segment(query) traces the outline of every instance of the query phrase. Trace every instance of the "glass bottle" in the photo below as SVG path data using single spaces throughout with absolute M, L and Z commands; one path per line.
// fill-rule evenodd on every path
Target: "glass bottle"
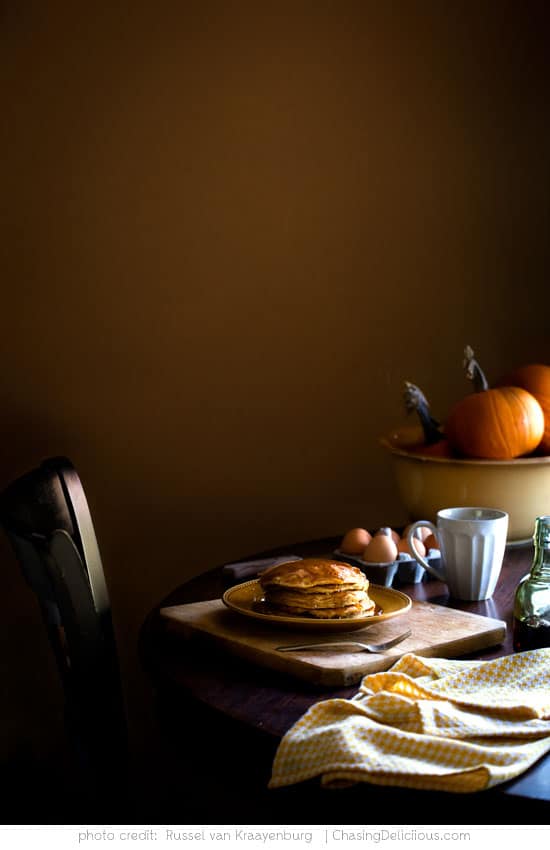
M 534 544 L 534 557 L 530 572 L 520 582 L 515 592 L 513 623 L 513 647 L 516 652 L 550 646 L 550 516 L 542 516 L 535 519 Z

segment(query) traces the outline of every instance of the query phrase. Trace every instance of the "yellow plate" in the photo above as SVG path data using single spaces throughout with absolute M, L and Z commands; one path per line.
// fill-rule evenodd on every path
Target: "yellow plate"
M 410 597 L 396 589 L 370 584 L 367 592 L 374 602 L 379 613 L 369 616 L 360 616 L 337 619 L 324 619 L 286 614 L 274 614 L 267 608 L 264 598 L 264 593 L 259 580 L 252 580 L 232 587 L 225 592 L 222 599 L 226 606 L 237 613 L 272 624 L 310 629 L 321 629 L 327 631 L 350 631 L 360 629 L 372 624 L 403 614 L 410 609 L 412 603 Z

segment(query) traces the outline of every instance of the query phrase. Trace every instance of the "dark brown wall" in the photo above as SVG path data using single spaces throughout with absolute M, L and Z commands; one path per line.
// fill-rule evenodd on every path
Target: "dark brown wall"
M 422 384 L 440 416 L 465 388 L 460 362 L 465 342 L 473 344 L 491 377 L 524 360 L 549 359 L 547 313 L 540 306 L 548 281 L 549 120 L 547 107 L 544 4 L 340 3 L 157 3 L 73 4 L 30 2 L 4 10 L 0 37 L 3 69 L 2 246 L 0 486 L 48 454 L 66 453 L 79 467 L 92 507 L 112 596 L 133 715 L 139 718 L 143 687 L 135 657 L 136 629 L 149 608 L 176 583 L 219 562 L 283 541 L 338 533 L 349 526 L 399 523 L 404 519 L 377 437 L 402 418 L 401 388 L 404 378 Z M 40 728 L 45 710 L 28 675 L 40 629 L 10 553 L 3 547 L 6 598 L 2 657 L 13 697 L 8 748 Z

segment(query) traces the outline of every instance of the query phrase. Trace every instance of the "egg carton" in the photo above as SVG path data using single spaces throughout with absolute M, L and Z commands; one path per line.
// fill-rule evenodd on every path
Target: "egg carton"
M 340 560 L 360 568 L 365 574 L 371 583 L 381 586 L 390 587 L 396 579 L 399 583 L 419 583 L 432 577 L 422 565 L 408 553 L 399 553 L 398 559 L 389 563 L 368 563 L 357 556 L 348 554 L 337 549 L 332 553 Z M 441 558 L 440 551 L 436 549 L 429 549 L 425 558 L 429 565 L 439 569 Z

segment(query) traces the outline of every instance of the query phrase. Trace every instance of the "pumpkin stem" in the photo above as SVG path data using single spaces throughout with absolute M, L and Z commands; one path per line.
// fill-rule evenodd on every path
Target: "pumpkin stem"
M 430 411 L 429 404 L 424 394 L 419 387 L 405 380 L 405 389 L 403 395 L 406 409 L 409 413 L 415 411 L 419 417 L 423 430 L 426 444 L 430 445 L 438 442 L 443 439 L 443 435 L 439 429 L 441 424 L 431 416 Z
M 473 383 L 475 392 L 481 392 L 489 390 L 489 384 L 485 376 L 485 375 L 474 356 L 474 351 L 468 344 L 464 350 L 464 356 L 463 367 L 466 372 L 466 377 Z

